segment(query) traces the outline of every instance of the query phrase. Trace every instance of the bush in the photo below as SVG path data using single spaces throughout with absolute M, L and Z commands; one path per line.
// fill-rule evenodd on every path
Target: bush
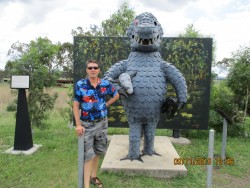
M 67 102 L 67 107 L 60 108 L 59 111 L 59 112 L 61 116 L 64 120 L 67 123 L 71 123 L 73 120 L 73 112 L 72 105 L 73 107 L 72 103 L 74 102 L 72 102 L 74 92 L 73 94 L 73 85 L 70 85 L 68 88 L 67 95 L 69 98 L 69 100 Z
M 225 82 L 219 82 L 221 83 L 213 84 L 212 87 L 210 109 L 210 115 L 209 113 L 210 118 L 209 123 L 210 128 L 212 128 L 219 132 L 221 132 L 223 127 L 223 117 L 226 118 L 231 125 L 228 128 L 228 129 L 229 134 L 232 129 L 232 134 L 234 131 L 239 133 L 241 128 L 236 126 L 238 126 L 244 121 L 243 118 L 244 114 L 241 110 L 240 112 L 237 102 L 235 100 L 235 96 L 233 92 L 227 86 Z M 222 118 L 221 114 L 224 115 Z M 235 130 L 237 129 L 238 131 Z
M 210 109 L 209 114 L 209 127 L 212 128 L 218 132 L 222 132 L 223 123 L 223 119 L 214 109 Z
M 15 100 L 11 102 L 11 104 L 10 102 L 6 108 L 7 111 L 10 112 L 17 111 L 17 101 Z

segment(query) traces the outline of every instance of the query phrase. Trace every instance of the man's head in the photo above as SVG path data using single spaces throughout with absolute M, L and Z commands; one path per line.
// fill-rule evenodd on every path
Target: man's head
M 97 78 L 99 73 L 100 73 L 100 69 L 99 64 L 96 60 L 88 60 L 86 63 L 86 71 L 90 79 L 91 78 Z

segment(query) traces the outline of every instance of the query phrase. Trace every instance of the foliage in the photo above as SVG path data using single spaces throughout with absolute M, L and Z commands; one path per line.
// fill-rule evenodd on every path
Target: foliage
M 44 125 L 43 122 L 47 117 L 47 112 L 52 109 L 53 109 L 57 94 L 49 94 L 49 88 L 55 85 L 57 80 L 59 76 L 57 69 L 62 63 L 59 51 L 61 45 L 57 44 L 53 44 L 49 39 L 45 38 L 38 38 L 38 39 L 27 44 L 17 42 L 13 44 L 8 54 L 11 58 L 11 60 L 7 62 L 5 69 L 9 75 L 15 74 L 20 75 L 30 75 L 30 86 L 28 94 L 28 105 L 30 117 L 31 125 L 41 127 Z
M 229 71 L 229 69 L 232 65 L 233 59 L 231 58 L 224 58 L 220 61 L 216 62 L 216 66 L 220 68 L 220 69 L 225 71 Z
M 241 48 L 233 54 L 232 62 L 232 66 L 230 68 L 227 81 L 229 86 L 235 94 L 237 101 L 237 103 L 242 110 L 244 110 L 244 119 L 246 116 L 249 103 L 250 91 L 250 46 L 246 46 Z
M 212 109 L 216 110 L 214 111 L 220 110 L 224 112 L 230 119 L 233 122 L 240 122 L 242 121 L 242 117 L 237 116 L 237 112 L 239 112 L 239 108 L 237 104 L 235 102 L 235 96 L 231 89 L 227 87 L 226 82 L 223 82 L 222 80 L 222 82 L 218 84 L 214 84 L 212 88 L 211 97 L 210 105 Z
M 73 28 L 71 32 L 72 36 L 102 36 L 101 28 L 100 28 L 96 25 L 90 25 L 90 27 L 91 28 L 87 29 L 88 28 L 84 29 L 80 26 L 77 27 L 76 30 L 74 29 Z
M 4 79 L 5 73 L 5 71 L 0 69 L 0 82 L 1 84 L 3 77 Z
M 100 27 L 96 25 L 90 25 L 89 29 L 86 28 L 84 29 L 80 26 L 76 28 L 76 30 L 73 29 L 71 33 L 72 33 L 73 36 L 96 36 L 94 37 L 103 36 L 124 36 L 126 35 L 126 31 L 134 17 L 135 17 L 135 12 L 133 9 L 129 8 L 128 3 L 124 2 L 115 13 L 111 14 L 110 18 L 103 21 L 102 22 Z
M 73 44 L 68 42 L 61 44 L 59 44 L 59 49 L 57 57 L 59 62 L 60 62 L 60 66 L 63 70 L 63 74 L 62 77 L 68 79 L 72 80 L 73 78 Z
M 61 116 L 64 120 L 67 123 L 71 123 L 73 120 L 73 111 L 72 107 L 73 93 L 73 87 L 71 84 L 70 87 L 68 87 L 67 95 L 69 99 L 69 100 L 65 102 L 67 102 L 67 106 L 65 107 L 60 108 L 59 111 L 59 112 Z
M 222 130 L 223 117 L 227 119 L 227 120 L 230 124 L 230 126 L 228 130 L 228 134 L 236 136 L 240 135 L 244 131 L 241 127 L 242 122 L 243 124 L 243 111 L 240 110 L 235 100 L 236 99 L 234 94 L 230 88 L 228 87 L 226 82 L 221 81 L 220 83 L 213 84 L 212 87 L 210 105 L 210 118 L 209 123 L 210 127 L 215 129 L 216 131 L 221 132 Z
M 15 100 L 11 102 L 7 105 L 6 110 L 9 112 L 18 110 L 17 109 L 17 100 Z
M 201 31 L 196 30 L 195 26 L 192 24 L 188 24 L 186 28 L 185 29 L 184 33 L 179 34 L 179 37 L 184 38 L 212 38 L 212 36 L 206 35 L 199 32 Z M 216 43 L 214 39 L 213 38 L 212 51 L 212 62 L 213 66 L 217 65 L 215 63 L 215 59 Z
M 204 37 L 203 34 L 202 34 L 197 30 L 195 28 L 193 24 L 188 24 L 186 28 L 185 29 L 184 33 L 180 33 L 179 36 L 180 37 L 181 37 L 188 38 L 186 37 L 195 38 L 199 38 Z
M 126 32 L 131 22 L 134 18 L 135 16 L 135 12 L 133 9 L 129 8 L 128 4 L 126 2 L 122 4 L 118 10 L 118 11 L 112 14 L 109 19 L 103 21 L 101 25 L 102 27 L 103 36 L 126 36 Z

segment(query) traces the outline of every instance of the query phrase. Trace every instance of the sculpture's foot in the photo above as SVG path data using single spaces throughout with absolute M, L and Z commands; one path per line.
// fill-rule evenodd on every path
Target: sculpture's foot
M 142 150 L 142 155 L 141 156 L 149 155 L 150 156 L 154 155 L 161 156 L 160 154 L 154 151 L 152 153 L 144 152 L 144 150 Z
M 132 160 L 137 160 L 141 162 L 143 162 L 142 158 L 141 160 L 141 155 L 138 156 L 140 157 L 134 158 L 133 158 L 128 155 L 127 157 L 120 159 L 121 161 L 124 160 L 129 160 L 134 161 Z

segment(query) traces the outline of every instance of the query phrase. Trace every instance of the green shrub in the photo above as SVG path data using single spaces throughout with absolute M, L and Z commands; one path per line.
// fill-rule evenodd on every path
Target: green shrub
M 214 129 L 218 132 L 221 132 L 223 127 L 223 118 L 226 118 L 231 125 L 228 126 L 228 134 L 234 136 L 240 135 L 242 131 L 242 127 L 240 125 L 244 122 L 243 118 L 244 114 L 239 108 L 237 103 L 235 100 L 235 96 L 234 94 L 226 84 L 225 82 L 219 82 L 221 83 L 213 84 L 212 87 L 210 109 L 209 127 Z M 222 118 L 221 114 L 225 115 Z
M 7 111 L 10 112 L 17 111 L 17 103 L 15 99 L 13 102 L 12 100 L 11 104 L 10 102 L 6 108 Z

